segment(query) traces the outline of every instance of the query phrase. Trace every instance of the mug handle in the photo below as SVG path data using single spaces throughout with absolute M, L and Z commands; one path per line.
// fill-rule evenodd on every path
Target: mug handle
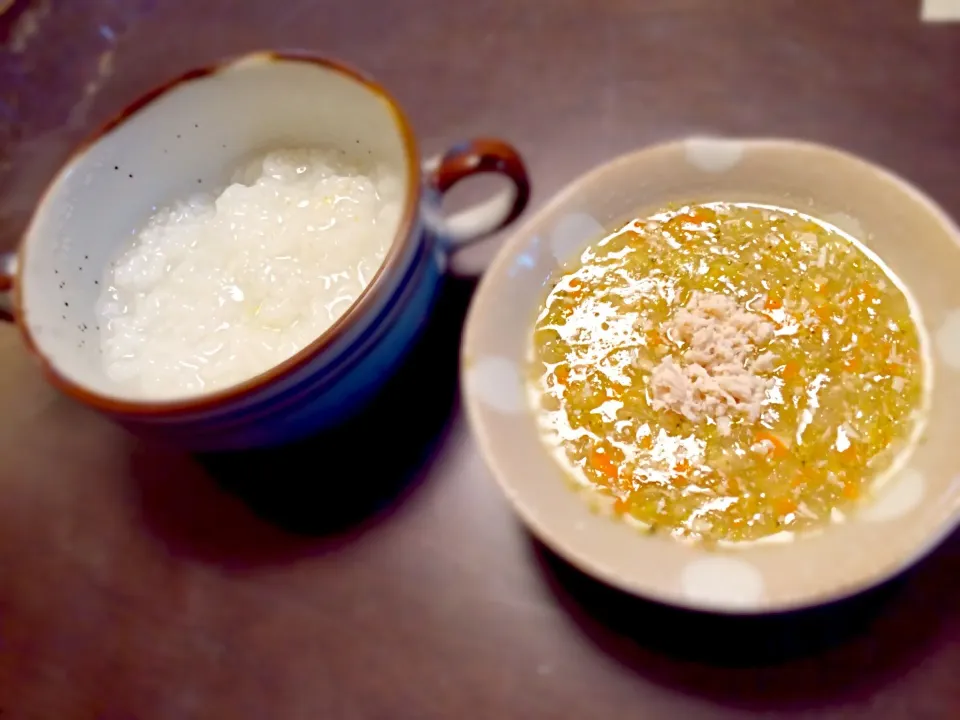
M 526 167 L 518 151 L 508 143 L 495 138 L 480 138 L 456 144 L 442 156 L 425 163 L 427 190 L 434 196 L 424 205 L 423 218 L 429 229 L 438 235 L 451 251 L 455 250 L 495 233 L 510 224 L 523 212 L 530 198 L 530 183 Z M 447 216 L 442 215 L 440 204 L 443 195 L 463 179 L 480 173 L 494 173 L 507 177 L 511 186 L 491 198 L 463 211 Z
M 14 276 L 16 272 L 17 258 L 16 253 L 8 253 L 0 254 L 0 321 L 14 322 L 12 298 L 11 292 L 13 285 Z

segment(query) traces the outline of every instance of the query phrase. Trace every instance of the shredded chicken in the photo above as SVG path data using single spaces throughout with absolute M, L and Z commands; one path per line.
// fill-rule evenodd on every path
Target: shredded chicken
M 751 445 L 751 451 L 763 455 L 767 455 L 775 449 L 774 443 L 766 439 Z
M 683 345 L 684 349 L 679 361 L 671 356 L 664 357 L 651 374 L 650 385 L 653 408 L 673 411 L 697 423 L 708 417 L 715 421 L 721 434 L 730 434 L 730 416 L 741 416 L 752 422 L 758 419 L 767 389 L 772 381 L 757 374 L 772 370 L 777 358 L 770 352 L 758 353 L 758 349 L 773 337 L 775 327 L 764 316 L 744 310 L 731 297 L 710 293 L 695 293 L 685 307 L 679 310 L 663 327 L 664 334 Z

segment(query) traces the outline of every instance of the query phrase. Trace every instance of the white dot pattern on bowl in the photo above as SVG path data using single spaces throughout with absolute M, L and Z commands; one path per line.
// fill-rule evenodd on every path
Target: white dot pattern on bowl
M 14 253 L 7 254 L 0 254 L 0 272 L 9 277 L 16 275 L 18 262 L 18 256 Z
M 718 556 L 695 560 L 684 567 L 681 577 L 681 589 L 686 599 L 697 605 L 706 608 L 722 610 L 749 610 L 758 606 L 764 594 L 764 582 L 761 572 L 753 565 L 745 561 L 729 557 Z
M 953 478 L 943 499 L 944 504 L 948 506 L 960 502 L 960 475 Z
M 603 226 L 593 217 L 584 213 L 575 213 L 563 216 L 550 234 L 550 243 L 551 251 L 558 263 L 562 264 L 575 259 L 579 256 L 579 251 L 592 241 L 600 240 L 606 234 Z
M 923 475 L 916 470 L 908 468 L 899 473 L 893 478 L 882 486 L 875 498 L 866 505 L 859 513 L 859 517 L 869 522 L 884 522 L 902 517 L 920 505 L 925 493 L 925 481 Z
M 530 245 L 528 249 L 516 257 L 510 265 L 508 273 L 511 277 L 516 277 L 529 271 L 536 267 L 539 250 L 540 241 L 540 237 L 536 236 L 530 241 Z
M 742 142 L 732 139 L 701 137 L 687 139 L 684 144 L 686 160 L 693 166 L 708 173 L 721 173 L 730 170 L 740 162 L 744 154 L 744 146 Z
M 949 312 L 935 335 L 935 342 L 936 348 L 943 362 L 948 366 L 954 369 L 960 370 L 960 310 L 953 310 Z
M 478 400 L 492 409 L 508 414 L 518 414 L 524 411 L 526 406 L 519 367 L 514 363 L 504 357 L 491 356 L 479 358 L 468 365 L 465 377 L 465 390 Z

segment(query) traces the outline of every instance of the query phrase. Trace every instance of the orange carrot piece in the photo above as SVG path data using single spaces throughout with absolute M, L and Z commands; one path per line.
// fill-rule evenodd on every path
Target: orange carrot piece
M 768 294 L 764 304 L 765 309 L 770 310 L 774 310 L 781 309 L 783 305 L 782 299 Z
M 790 454 L 790 450 L 780 437 L 773 433 L 764 430 L 756 431 L 755 438 L 756 442 L 768 441 L 774 446 L 773 451 L 774 457 L 783 457 Z
M 699 224 L 716 222 L 716 213 L 710 209 L 704 208 L 698 208 L 689 212 L 687 216 L 691 222 Z
M 799 375 L 800 367 L 797 362 L 790 361 L 786 363 L 782 372 L 782 376 L 784 380 L 791 380 Z
M 590 457 L 590 464 L 599 472 L 608 478 L 614 478 L 618 474 L 617 469 L 609 455 L 598 450 L 593 452 Z
M 778 516 L 782 517 L 789 514 L 796 512 L 797 508 L 796 502 L 789 498 L 782 497 L 776 499 L 774 502 L 774 509 Z
M 676 474 L 672 477 L 671 481 L 674 487 L 680 489 L 687 487 L 691 484 L 691 480 L 689 476 L 685 474 Z

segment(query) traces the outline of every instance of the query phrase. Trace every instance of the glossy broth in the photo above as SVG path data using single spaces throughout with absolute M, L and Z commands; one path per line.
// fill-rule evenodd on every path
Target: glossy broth
M 532 393 L 545 438 L 574 478 L 609 501 L 615 512 L 654 531 L 706 542 L 755 540 L 781 532 L 807 530 L 839 517 L 868 491 L 871 482 L 891 466 L 918 426 L 924 381 L 921 339 L 908 299 L 896 280 L 851 238 L 829 224 L 796 211 L 744 203 L 713 203 L 681 207 L 632 221 L 585 251 L 550 290 L 535 324 Z M 752 318 L 771 331 L 749 345 L 736 371 L 764 388 L 754 414 L 723 405 L 712 415 L 685 414 L 663 406 L 651 390 L 651 379 L 663 364 L 689 365 L 690 336 L 681 339 L 670 324 L 698 298 L 734 300 L 741 317 Z M 704 398 L 699 389 L 693 393 L 694 406 Z

